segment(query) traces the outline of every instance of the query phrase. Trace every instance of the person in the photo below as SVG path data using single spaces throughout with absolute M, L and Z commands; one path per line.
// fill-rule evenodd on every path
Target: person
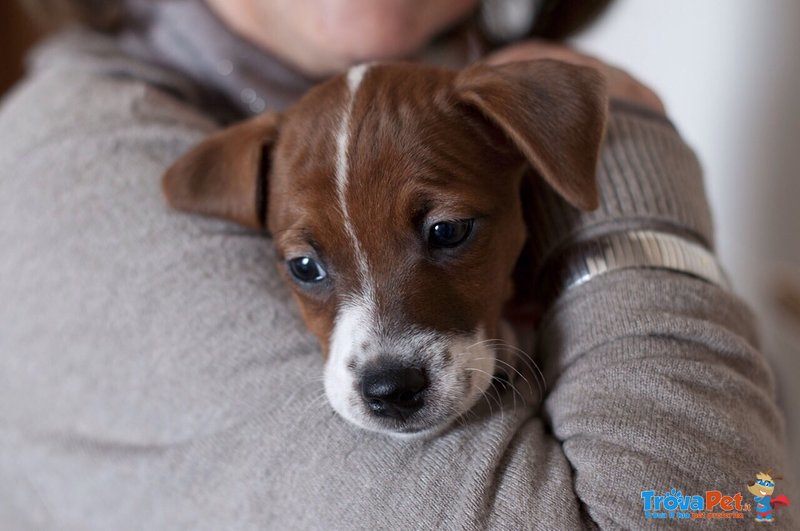
M 96 2 L 73 0 L 69 6 L 89 25 L 57 33 L 33 53 L 27 77 L 3 100 L 0 116 L 0 523 L 10 529 L 403 529 L 512 529 L 639 528 L 676 515 L 647 504 L 662 496 L 742 493 L 754 472 L 769 468 L 786 472 L 782 416 L 775 403 L 774 379 L 758 348 L 753 317 L 712 264 L 713 233 L 698 161 L 667 118 L 658 96 L 627 73 L 558 45 L 527 39 L 532 35 L 551 37 L 576 28 L 598 13 L 563 18 L 588 3 L 563 1 L 393 0 L 206 0 Z M 257 112 L 283 110 L 317 82 L 358 62 L 399 58 L 459 66 L 483 58 L 491 62 L 553 58 L 592 65 L 607 76 L 612 109 L 598 175 L 602 201 L 598 210 L 580 215 L 543 188 L 535 191 L 531 240 L 552 296 L 538 327 L 533 359 L 542 366 L 546 390 L 540 403 L 520 406 L 504 394 L 500 410 L 469 415 L 436 438 L 408 441 L 358 430 L 334 414 L 321 395 L 322 360 L 276 272 L 274 254 L 267 238 L 222 222 L 169 211 L 160 193 L 159 178 L 173 160 L 216 129 Z M 705 261 L 612 260 L 573 283 L 564 275 L 592 258 L 591 246 L 603 241 L 658 245 Z M 707 506 L 703 513 L 734 517 L 746 508 Z M 793 529 L 800 524 L 791 509 L 779 515 L 779 524 Z

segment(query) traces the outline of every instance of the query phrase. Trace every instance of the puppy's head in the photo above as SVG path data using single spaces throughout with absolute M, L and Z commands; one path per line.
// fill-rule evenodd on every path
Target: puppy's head
M 513 293 L 512 274 L 526 239 L 520 190 L 525 172 L 545 180 L 572 205 L 586 210 L 597 205 L 595 170 L 605 122 L 606 103 L 601 77 L 591 70 L 548 60 L 493 67 L 478 65 L 460 72 L 403 64 L 360 66 L 315 88 L 285 114 L 264 114 L 212 136 L 175 163 L 163 178 L 168 201 L 178 209 L 225 218 L 253 228 L 267 229 L 274 239 L 280 259 L 279 269 L 291 287 L 309 329 L 317 336 L 326 357 L 325 386 L 330 403 L 343 417 L 364 428 L 397 434 L 430 433 L 468 410 L 490 385 L 498 358 L 491 340 L 501 337 L 502 308 Z

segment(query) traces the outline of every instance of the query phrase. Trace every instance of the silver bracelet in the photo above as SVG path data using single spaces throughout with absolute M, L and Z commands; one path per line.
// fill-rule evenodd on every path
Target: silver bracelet
M 548 299 L 552 300 L 565 291 L 583 284 L 594 278 L 615 270 L 635 268 L 644 268 L 668 270 L 683 273 L 719 286 L 725 289 L 730 289 L 730 281 L 714 255 L 703 246 L 686 238 L 671 233 L 648 230 L 612 233 L 575 244 L 546 269 L 542 284 L 547 286 Z

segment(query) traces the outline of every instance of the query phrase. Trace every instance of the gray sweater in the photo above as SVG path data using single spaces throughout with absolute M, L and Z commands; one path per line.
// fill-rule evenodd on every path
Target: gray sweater
M 440 437 L 425 441 L 401 441 L 357 429 L 335 415 L 322 397 L 322 358 L 277 274 L 270 240 L 222 222 L 168 211 L 160 194 L 159 176 L 177 156 L 219 127 L 202 108 L 197 84 L 184 75 L 130 58 L 114 40 L 83 33 L 65 34 L 38 51 L 27 79 L 3 102 L 0 117 L 0 529 L 545 529 L 670 527 L 679 522 L 645 519 L 642 491 L 703 495 L 712 489 L 754 503 L 745 486 L 766 468 L 786 473 L 782 416 L 776 407 L 773 377 L 757 347 L 752 315 L 735 295 L 704 281 L 675 272 L 630 269 L 610 273 L 563 293 L 548 309 L 538 333 L 534 357 L 544 371 L 547 389 L 542 402 L 527 407 L 504 395 L 502 412 L 479 409 Z M 711 246 L 711 227 L 697 162 L 669 122 L 620 109 L 612 117 L 599 175 L 604 207 L 590 215 L 578 215 L 542 192 L 541 256 L 584 235 L 626 228 L 661 228 Z M 798 528 L 800 523 L 793 507 L 778 511 L 776 528 Z M 752 508 L 733 524 L 755 527 Z M 793 497 L 788 477 L 775 491 Z

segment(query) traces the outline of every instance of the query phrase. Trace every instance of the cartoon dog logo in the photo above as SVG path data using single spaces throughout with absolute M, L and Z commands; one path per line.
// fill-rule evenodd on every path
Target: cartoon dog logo
M 774 480 L 771 475 L 772 471 L 768 469 L 768 473 L 760 472 L 756 475 L 756 481 L 749 481 L 747 490 L 754 496 L 754 500 L 756 504 L 756 522 L 770 522 L 774 521 L 773 508 L 779 506 L 788 506 L 790 502 L 786 496 L 783 495 L 772 498 L 775 486 L 775 481 L 783 477 L 776 477 Z

